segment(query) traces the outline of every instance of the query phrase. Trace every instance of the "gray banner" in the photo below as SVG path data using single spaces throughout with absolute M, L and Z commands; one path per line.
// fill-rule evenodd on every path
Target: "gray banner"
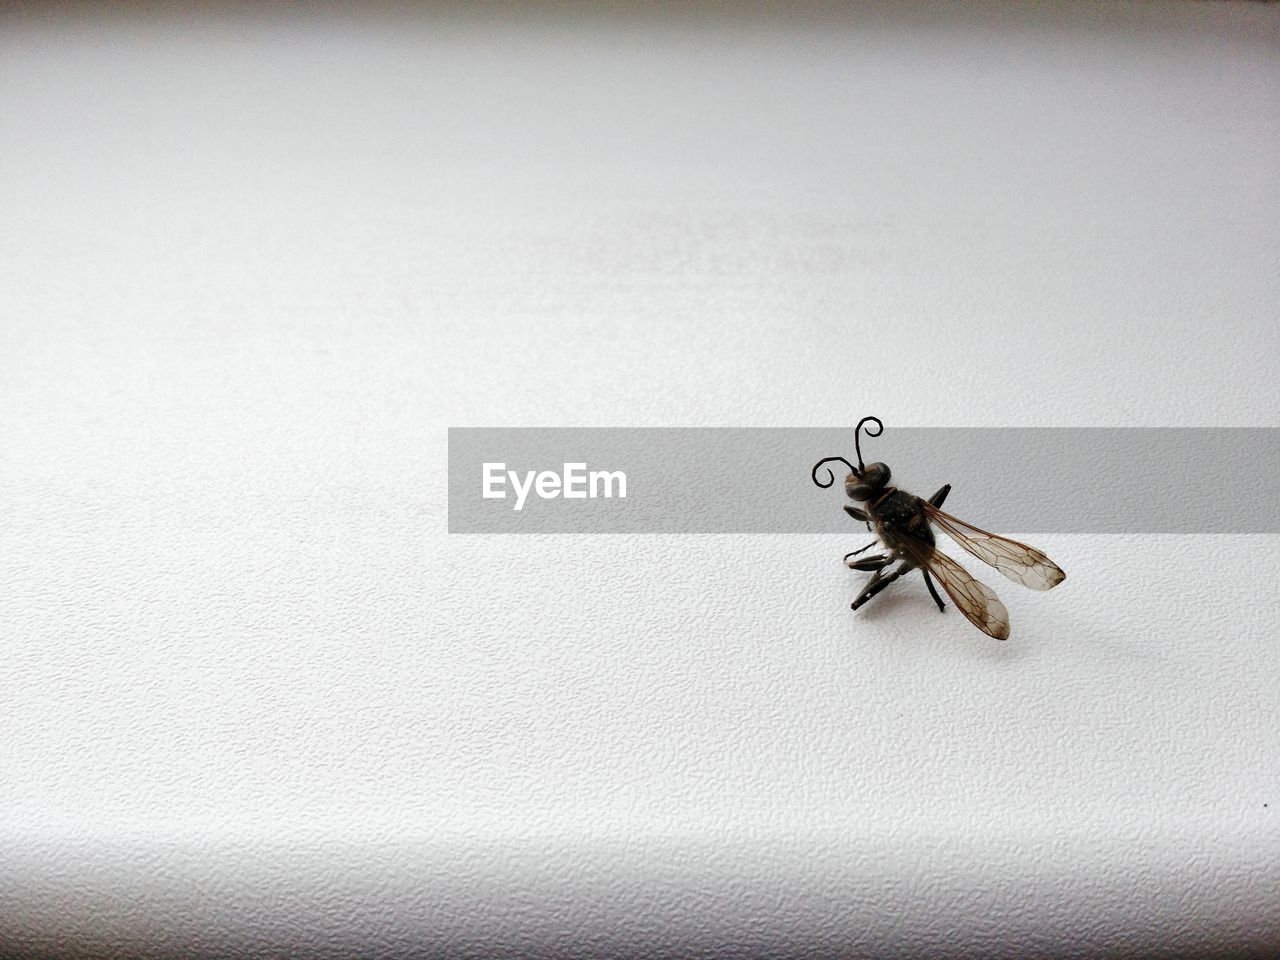
M 819 490 L 810 479 L 811 466 L 826 456 L 843 456 L 856 463 L 851 428 L 449 428 L 449 532 L 454 533 L 852 533 L 854 525 L 842 510 L 844 466 L 835 463 L 836 485 Z M 880 436 L 862 438 L 864 459 L 890 464 L 894 485 L 926 498 L 946 482 L 954 485 L 945 509 L 985 529 L 1006 533 L 1280 533 L 1280 428 L 892 428 Z

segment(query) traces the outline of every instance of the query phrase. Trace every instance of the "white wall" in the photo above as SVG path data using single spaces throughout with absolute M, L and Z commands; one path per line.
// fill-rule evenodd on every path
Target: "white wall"
M 0 45 L 0 951 L 142 949 L 365 954 L 679 950 L 1032 953 L 1218 945 L 1280 949 L 1280 548 L 1275 537 L 1039 536 L 1070 579 L 1048 596 L 997 583 L 1014 618 L 1014 639 L 1000 646 L 933 606 L 917 582 L 852 615 L 855 578 L 837 563 L 851 537 L 449 537 L 444 530 L 447 425 L 840 425 L 872 412 L 893 425 L 1277 425 L 1280 276 L 1280 20 L 1269 5 L 1171 4 L 828 12 L 513 14 L 232 15 L 224 10 L 109 19 L 65 11 L 7 15 Z M 751 498 L 750 464 L 724 475 L 725 497 Z

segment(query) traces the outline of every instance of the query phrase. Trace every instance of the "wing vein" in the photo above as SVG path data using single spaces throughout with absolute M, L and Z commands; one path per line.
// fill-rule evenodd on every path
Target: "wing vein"
M 952 559 L 935 548 L 913 537 L 903 537 L 900 546 L 917 565 L 927 569 L 935 576 L 957 607 L 979 630 L 996 639 L 1007 639 L 1009 635 L 1009 622 L 1007 609 L 991 589 L 976 579 Z
M 1065 573 L 1042 552 L 1031 546 L 983 530 L 941 511 L 926 501 L 922 501 L 926 514 L 930 520 L 964 550 L 993 567 L 1009 579 L 1035 590 L 1048 590 L 1065 580 Z

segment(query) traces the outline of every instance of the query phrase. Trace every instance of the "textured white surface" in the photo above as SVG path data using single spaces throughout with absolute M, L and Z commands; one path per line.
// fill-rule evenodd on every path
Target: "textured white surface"
M 444 528 L 446 425 L 783 425 L 848 423 L 870 411 L 892 425 L 1277 425 L 1280 276 L 1280 35 L 1275 7 L 1162 4 L 826 14 L 462 17 L 111 19 L 10 15 L 0 33 L 0 726 L 0 950 L 310 953 L 767 952 L 1080 954 L 1152 947 L 1280 949 L 1280 545 L 1274 537 L 1037 537 L 1070 578 L 1049 596 L 994 581 L 1013 614 L 1014 639 L 999 646 L 933 606 L 917 582 L 852 615 L 853 578 L 837 561 L 858 537 L 448 538 Z M 749 464 L 711 464 L 698 481 L 750 498 Z

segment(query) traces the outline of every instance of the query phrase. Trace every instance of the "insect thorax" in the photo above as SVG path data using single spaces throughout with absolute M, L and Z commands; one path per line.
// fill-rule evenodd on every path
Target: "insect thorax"
M 902 490 L 894 489 L 874 504 L 870 512 L 882 539 L 892 539 L 895 533 L 904 533 L 933 544 L 933 536 L 928 520 L 921 507 L 919 498 Z

